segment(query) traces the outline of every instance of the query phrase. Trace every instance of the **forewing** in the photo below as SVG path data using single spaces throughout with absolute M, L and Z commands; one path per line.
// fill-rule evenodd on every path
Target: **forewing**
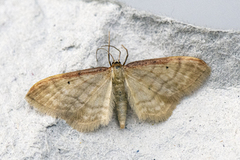
M 176 106 L 179 102 L 181 97 L 191 92 L 200 86 L 200 84 L 204 81 L 211 71 L 207 64 L 203 61 L 197 58 L 180 56 L 178 57 L 171 57 L 155 59 L 132 62 L 124 66 L 125 84 L 126 89 L 128 96 L 129 103 L 130 105 L 136 113 L 140 120 L 148 120 L 156 122 L 166 120 L 172 113 Z
M 38 82 L 30 89 L 25 98 L 29 103 L 40 111 L 40 112 L 45 113 L 54 117 L 58 117 L 64 119 L 70 125 L 75 129 L 82 132 L 92 131 L 97 128 L 101 125 L 107 125 L 109 122 L 112 115 L 113 105 L 113 99 L 112 88 L 111 75 L 110 68 L 101 67 L 97 68 L 61 74 L 49 77 Z

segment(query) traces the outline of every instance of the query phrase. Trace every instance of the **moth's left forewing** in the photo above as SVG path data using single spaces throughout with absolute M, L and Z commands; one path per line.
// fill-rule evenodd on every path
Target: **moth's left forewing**
M 138 61 L 130 63 L 125 66 L 124 65 L 125 85 L 128 96 L 129 103 L 136 113 L 141 120 L 160 121 L 166 120 L 172 113 L 179 101 L 181 97 L 191 92 L 200 86 L 202 82 L 206 79 L 210 73 L 210 67 L 203 61 L 197 58 L 180 56 L 178 57 L 171 57 Z
M 35 107 L 39 111 L 46 114 L 54 117 L 58 117 L 64 119 L 70 125 L 75 129 L 82 132 L 88 132 L 97 129 L 100 125 L 104 126 L 108 124 L 112 116 L 113 104 L 112 84 L 111 77 L 111 68 L 100 67 L 98 68 L 88 69 L 84 70 L 61 74 L 49 77 L 42 80 L 33 85 L 25 97 L 29 104 Z

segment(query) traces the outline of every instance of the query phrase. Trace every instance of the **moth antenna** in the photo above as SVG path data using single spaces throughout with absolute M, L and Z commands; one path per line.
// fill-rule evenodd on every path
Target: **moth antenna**
M 109 35 L 108 48 L 108 53 L 110 53 L 110 47 L 114 47 L 115 49 L 119 51 L 119 57 L 118 61 L 120 62 L 121 51 L 115 47 L 110 45 L 110 32 L 109 30 Z M 108 57 L 109 59 L 109 54 Z M 110 63 L 110 62 L 109 61 L 109 63 Z
M 124 62 L 123 64 L 124 66 L 126 62 L 128 57 L 128 50 L 122 45 L 121 45 L 126 51 L 127 54 Z
M 118 60 L 120 63 L 121 52 L 119 49 L 119 56 Z
M 117 48 L 115 46 L 112 46 L 112 45 L 104 45 L 102 46 L 96 50 L 102 49 L 106 50 L 110 56 L 112 57 L 113 61 L 115 61 L 111 53 L 107 51 L 110 50 L 110 47 L 111 47 L 117 50 L 119 52 L 119 55 L 121 55 L 121 51 Z M 109 47 L 109 49 L 107 50 L 102 47 Z M 119 58 L 119 61 L 120 61 L 120 58 Z M 119 57 L 120 57 L 120 56 Z
M 108 61 L 111 67 L 110 56 L 110 32 L 109 30 L 109 34 L 108 45 L 108 52 L 107 50 L 108 54 Z M 113 56 L 112 57 L 113 59 Z M 114 59 L 113 60 L 114 62 Z
M 101 49 L 106 51 L 107 52 L 108 52 L 108 55 L 109 56 L 111 56 L 114 62 L 115 60 L 111 53 L 109 53 L 108 50 L 104 49 L 106 48 L 101 48 L 104 46 L 102 46 L 96 50 L 96 60 L 98 63 L 97 54 L 98 50 L 100 50 Z M 110 65 L 111 67 L 110 57 L 108 59 Z
M 102 49 L 106 51 L 107 51 L 108 55 L 108 61 L 111 67 L 110 55 L 115 63 L 115 60 L 110 52 L 110 49 L 111 47 L 115 49 L 119 52 L 119 55 L 118 62 L 120 62 L 121 52 L 119 49 L 114 46 L 110 45 L 110 31 L 109 34 L 108 45 L 104 45 L 97 49 L 96 52 L 96 60 L 98 63 L 97 54 L 98 50 Z M 127 55 L 123 64 L 124 66 L 126 62 L 128 57 L 128 51 L 122 44 L 122 47 L 126 50 L 127 54 Z M 108 47 L 108 49 L 107 50 L 102 47 Z

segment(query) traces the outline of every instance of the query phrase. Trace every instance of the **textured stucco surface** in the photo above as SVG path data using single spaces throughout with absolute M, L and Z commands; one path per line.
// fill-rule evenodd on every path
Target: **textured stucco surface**
M 83 1 L 75 0 L 66 1 L 58 0 L 28 0 L 24 1 L 12 0 L 0 1 L 0 78 L 0 159 L 240 159 L 240 78 L 240 33 L 232 31 L 211 30 L 181 23 L 165 17 L 158 17 L 146 12 L 140 12 L 116 2 Z M 145 59 L 172 56 L 191 56 L 203 59 L 212 69 L 212 74 L 199 90 L 184 98 L 174 111 L 172 116 L 166 122 L 155 124 L 140 122 L 134 113 L 129 107 L 126 129 L 120 130 L 115 114 L 107 127 L 102 127 L 94 132 L 88 133 L 81 133 L 68 126 L 64 121 L 40 114 L 30 107 L 23 98 L 32 85 L 38 81 L 51 75 L 100 66 L 108 66 L 107 56 L 103 53 L 98 55 L 98 62 L 96 62 L 95 55 L 96 49 L 107 42 L 109 30 L 111 33 L 111 44 L 119 48 L 123 44 L 129 52 L 128 62 Z M 125 57 L 123 51 L 122 62 Z

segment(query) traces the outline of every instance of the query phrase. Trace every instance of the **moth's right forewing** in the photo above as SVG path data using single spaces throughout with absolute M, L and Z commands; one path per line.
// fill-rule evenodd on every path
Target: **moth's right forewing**
M 125 86 L 127 91 L 129 103 L 136 113 L 141 120 L 160 121 L 166 120 L 172 113 L 176 106 L 179 102 L 181 97 L 189 93 L 200 86 L 200 85 L 206 78 L 210 73 L 211 70 L 205 62 L 199 59 L 192 57 L 188 57 L 180 56 L 178 57 L 171 57 L 138 61 L 130 63 L 124 67 L 125 81 Z
M 40 112 L 45 113 L 54 117 L 58 117 L 64 119 L 70 125 L 75 129 L 82 132 L 92 131 L 97 128 L 101 125 L 107 125 L 111 119 L 113 107 L 112 81 L 111 76 L 111 68 L 100 67 L 98 68 L 90 69 L 67 73 L 57 75 L 49 77 L 38 82 L 30 89 L 26 96 L 26 100 L 33 106 L 39 110 Z

